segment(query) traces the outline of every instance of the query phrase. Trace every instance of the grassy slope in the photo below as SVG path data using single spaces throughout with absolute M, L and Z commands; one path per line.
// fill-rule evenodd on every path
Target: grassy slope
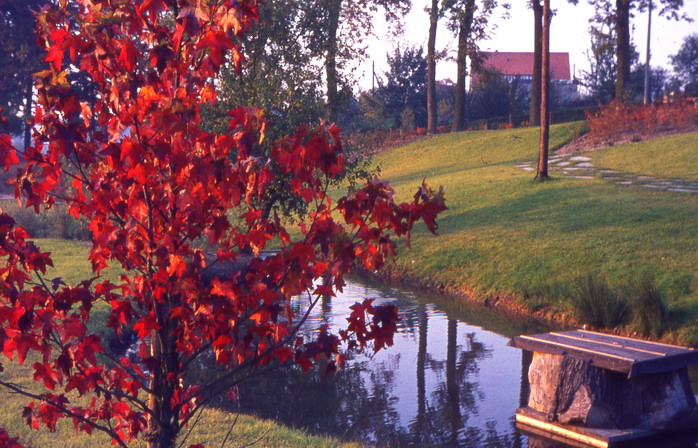
M 185 445 L 203 443 L 207 446 L 220 446 L 232 423 L 236 424 L 226 446 L 246 446 L 258 440 L 255 447 L 337 447 L 358 448 L 359 444 L 344 444 L 335 439 L 311 435 L 301 430 L 291 429 L 275 423 L 245 415 L 237 416 L 210 408 L 205 412 Z M 30 430 L 21 417 L 23 407 L 27 405 L 28 400 L 0 389 L 0 427 L 5 427 L 12 436 L 19 436 L 22 443 L 31 447 L 94 448 L 111 446 L 110 439 L 99 433 L 89 436 L 83 433 L 76 434 L 70 421 L 62 421 L 56 433 L 50 433 L 42 427 L 39 431 Z M 74 284 L 83 279 L 91 277 L 91 270 L 87 257 L 90 248 L 86 243 L 52 239 L 38 239 L 37 244 L 44 250 L 52 253 L 55 268 L 47 273 L 47 277 L 60 276 L 66 283 Z M 33 388 L 31 361 L 27 360 L 22 367 L 15 362 L 9 362 L 3 357 L 1 361 L 5 369 L 0 375 L 6 380 L 11 378 L 13 382 L 28 388 Z M 106 322 L 106 315 L 97 310 L 90 325 L 98 327 Z M 114 281 L 121 271 L 116 268 L 104 273 L 104 278 Z M 132 446 L 146 446 L 135 442 Z
M 664 294 L 673 313 L 675 326 L 682 328 L 675 335 L 696 343 L 698 336 L 693 329 L 698 321 L 698 225 L 698 198 L 692 194 L 651 191 L 635 187 L 623 187 L 602 181 L 559 178 L 547 183 L 534 183 L 532 173 L 514 168 L 517 162 L 536 158 L 538 129 L 515 129 L 499 131 L 484 131 L 437 136 L 394 149 L 377 157 L 382 177 L 390 180 L 401 198 L 406 199 L 424 176 L 431 186 L 446 185 L 449 210 L 440 219 L 439 237 L 430 236 L 424 230 L 415 233 L 413 250 L 404 251 L 397 261 L 397 270 L 426 282 L 493 293 L 505 293 L 526 300 L 531 307 L 550 301 L 560 310 L 570 309 L 565 290 L 571 281 L 589 273 L 604 276 L 611 285 L 626 285 L 646 276 L 652 277 Z M 697 179 L 698 133 L 602 150 L 590 153 L 597 166 L 633 172 Z M 574 134 L 577 124 L 553 126 L 551 134 L 551 147 L 561 145 Z

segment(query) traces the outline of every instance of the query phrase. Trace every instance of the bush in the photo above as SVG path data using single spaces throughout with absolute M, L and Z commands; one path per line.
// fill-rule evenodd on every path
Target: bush
M 404 131 L 412 131 L 415 127 L 415 114 L 412 108 L 408 107 L 402 110 L 400 117 L 401 129 Z
M 686 132 L 698 128 L 698 109 L 692 103 L 685 101 L 679 101 L 671 104 L 651 105 L 638 105 L 613 101 L 596 112 L 585 114 L 590 138 L 595 141 L 609 143 L 622 137 L 636 139 L 664 132 Z
M 643 279 L 631 294 L 630 304 L 632 319 L 631 326 L 639 333 L 645 336 L 659 337 L 666 330 L 668 323 L 668 311 L 664 301 L 662 295 L 650 279 Z
M 628 316 L 628 301 L 620 294 L 612 290 L 605 280 L 590 274 L 575 281 L 570 296 L 575 315 L 581 321 L 594 327 L 606 329 L 615 327 L 624 323 Z

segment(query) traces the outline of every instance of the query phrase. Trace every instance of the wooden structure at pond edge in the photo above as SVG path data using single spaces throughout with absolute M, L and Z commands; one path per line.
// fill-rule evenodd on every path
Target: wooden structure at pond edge
M 535 434 L 546 434 L 548 438 L 574 441 L 584 446 L 607 447 L 623 442 L 653 437 L 667 432 L 698 429 L 698 408 L 688 375 L 687 366 L 698 365 L 698 350 L 671 345 L 581 330 L 576 330 L 515 337 L 508 344 L 533 353 L 528 373 L 530 388 L 528 406 L 517 410 L 517 427 Z

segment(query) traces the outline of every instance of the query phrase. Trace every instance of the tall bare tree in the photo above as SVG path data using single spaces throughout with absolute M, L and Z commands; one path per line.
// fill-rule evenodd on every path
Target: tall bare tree
M 550 37 L 550 25 L 551 19 L 550 0 L 543 0 L 543 12 L 541 56 L 541 101 L 539 155 L 536 178 L 542 181 L 549 179 L 548 170 L 549 130 L 550 120 L 549 86 L 550 80 L 550 68 L 549 59 Z
M 542 60 L 541 62 L 542 46 L 543 8 L 539 0 L 531 0 L 530 5 L 532 9 L 534 17 L 534 57 L 532 74 L 531 97 L 529 120 L 531 127 L 540 125 L 541 80 Z
M 429 10 L 430 23 L 429 30 L 427 50 L 427 107 L 427 133 L 434 134 L 437 130 L 437 110 L 436 87 L 436 36 L 440 12 L 439 11 L 439 4 L 438 0 L 431 0 L 431 6 Z
M 451 131 L 454 132 L 463 130 L 465 121 L 465 83 L 467 72 L 466 66 L 468 51 L 468 40 L 471 32 L 474 13 L 476 8 L 475 4 L 475 0 L 463 0 L 463 10 L 456 13 L 458 40 L 456 87 L 455 97 L 454 112 Z M 453 2 L 457 4 L 462 2 Z
M 463 130 L 465 121 L 465 105 L 466 95 L 465 82 L 467 74 L 467 67 L 466 63 L 468 56 L 473 60 L 479 60 L 479 41 L 487 39 L 495 27 L 490 21 L 492 13 L 499 4 L 498 0 L 443 0 L 443 12 L 448 15 L 448 29 L 458 35 L 457 69 L 454 114 L 452 125 L 452 132 Z M 508 3 L 501 3 L 505 18 L 509 7 Z

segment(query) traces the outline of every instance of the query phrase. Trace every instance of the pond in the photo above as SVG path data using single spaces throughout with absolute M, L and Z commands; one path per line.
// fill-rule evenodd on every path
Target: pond
M 548 448 L 565 446 L 526 436 L 515 429 L 514 420 L 515 410 L 527 401 L 526 369 L 522 367 L 522 351 L 506 346 L 511 336 L 552 330 L 527 319 L 506 317 L 481 306 L 468 304 L 446 297 L 431 297 L 408 290 L 352 281 L 338 297 L 326 299 L 312 311 L 306 327 L 316 328 L 324 323 L 334 329 L 344 326 L 352 304 L 365 298 L 376 298 L 376 304 L 392 303 L 398 306 L 401 320 L 393 346 L 374 355 L 364 354 L 354 355 L 343 370 L 325 380 L 320 373 L 301 373 L 293 369 L 277 370 L 241 384 L 238 391 L 240 411 L 319 433 L 376 446 L 403 447 L 527 447 Z M 677 441 L 670 446 L 698 447 L 695 439 Z

